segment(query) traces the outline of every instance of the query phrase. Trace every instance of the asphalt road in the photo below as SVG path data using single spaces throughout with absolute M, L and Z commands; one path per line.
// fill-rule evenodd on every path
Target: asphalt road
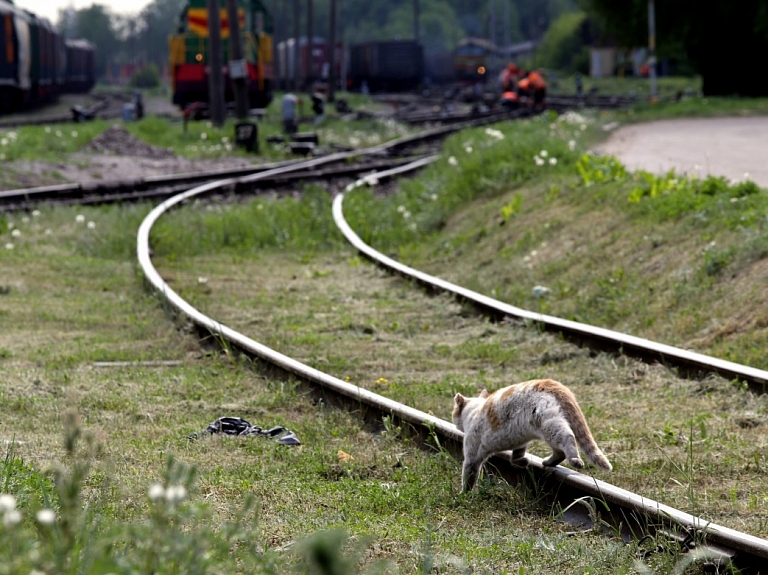
M 768 187 L 768 117 L 745 117 L 740 118 L 686 119 L 658 121 L 620 127 L 613 132 L 609 139 L 595 148 L 596 152 L 614 155 L 630 170 L 642 169 L 655 173 L 665 173 L 673 168 L 678 172 L 704 177 L 709 174 L 723 176 L 731 180 L 750 179 L 762 187 Z

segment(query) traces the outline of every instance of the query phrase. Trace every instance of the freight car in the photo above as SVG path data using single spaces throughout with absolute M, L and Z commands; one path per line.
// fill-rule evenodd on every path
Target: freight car
M 299 40 L 299 55 L 298 78 L 301 83 L 310 82 L 322 79 L 327 79 L 329 75 L 329 50 L 328 43 L 323 37 L 314 36 L 310 51 L 306 36 L 301 36 Z M 277 47 L 279 66 L 276 77 L 283 86 L 290 85 L 294 78 L 294 69 L 296 65 L 296 42 L 293 37 L 279 43 Z M 334 56 L 335 78 L 339 79 L 342 77 L 343 49 L 341 42 L 337 42 L 336 49 Z
M 93 44 L 85 40 L 65 40 L 66 54 L 66 69 L 65 92 L 81 93 L 90 91 L 95 83 L 95 53 Z
M 209 44 L 208 12 L 206 0 L 189 0 L 181 14 L 177 34 L 170 38 L 170 66 L 172 78 L 172 102 L 182 109 L 194 102 L 209 102 L 208 72 Z M 238 23 L 241 34 L 250 107 L 266 107 L 272 99 L 274 73 L 273 66 L 272 19 L 261 0 L 238 0 Z M 231 54 L 226 0 L 219 0 L 221 27 L 221 39 L 224 65 L 225 101 L 230 102 L 235 101 L 230 72 Z
M 416 89 L 424 80 L 424 52 L 421 44 L 411 40 L 393 41 L 370 42 L 351 45 L 349 51 L 349 58 L 348 79 L 352 90 L 361 90 L 365 84 L 371 92 L 404 91 Z
M 74 88 L 80 91 L 90 90 L 95 83 L 94 50 L 92 45 L 84 41 L 74 41 L 75 45 L 71 50 L 62 37 L 47 20 L 19 8 L 8 0 L 0 0 L 0 114 L 9 112 L 54 99 L 61 93 Z M 70 57 L 81 61 L 77 79 L 68 77 Z

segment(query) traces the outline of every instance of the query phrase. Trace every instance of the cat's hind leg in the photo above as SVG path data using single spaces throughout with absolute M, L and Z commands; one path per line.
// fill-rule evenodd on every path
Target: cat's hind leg
M 467 458 L 465 455 L 462 472 L 462 493 L 469 492 L 475 486 L 483 463 L 483 459 Z
M 525 445 L 521 447 L 513 450 L 511 455 L 510 462 L 515 465 L 521 467 L 526 467 L 529 463 L 529 459 L 524 455 L 526 454 L 527 446 Z
M 564 452 L 558 448 L 552 447 L 553 451 L 551 455 L 547 458 L 542 461 L 542 465 L 549 467 L 553 467 L 564 461 L 566 457 Z
M 574 468 L 581 469 L 584 467 L 584 463 L 579 454 L 573 434 L 569 434 L 564 436 L 560 435 L 558 443 L 552 445 L 553 452 L 551 456 L 542 462 L 544 466 L 553 466 L 557 465 L 566 459 Z

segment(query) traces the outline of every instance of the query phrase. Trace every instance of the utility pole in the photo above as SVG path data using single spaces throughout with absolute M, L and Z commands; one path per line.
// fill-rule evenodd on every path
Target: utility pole
M 329 62 L 328 85 L 327 101 L 330 103 L 334 102 L 335 96 L 334 96 L 336 77 L 335 67 L 336 65 L 336 15 L 337 9 L 336 4 L 336 0 L 330 0 L 330 20 L 329 43 Z
M 227 0 L 227 8 L 230 49 L 229 74 L 233 85 L 233 90 L 235 98 L 235 117 L 241 120 L 248 118 L 249 108 L 247 81 L 248 72 L 246 62 L 244 58 L 240 33 L 238 8 L 235 0 Z
M 420 42 L 420 25 L 419 27 L 420 11 L 419 0 L 413 0 L 414 18 L 414 36 L 416 43 Z
M 273 4 L 274 22 L 274 42 L 273 47 L 274 69 L 274 85 L 273 89 L 277 90 L 286 89 L 282 82 L 286 79 L 282 73 L 284 68 L 287 77 L 287 66 L 282 57 L 279 47 L 281 40 L 283 40 L 283 10 L 281 6 L 281 0 L 275 0 Z M 287 47 L 285 43 L 283 48 Z
M 649 38 L 649 72 L 651 96 L 651 101 L 654 102 L 657 100 L 656 72 L 656 43 L 655 20 L 655 5 L 654 0 L 648 0 L 648 16 Z
M 299 40 L 300 32 L 300 4 L 299 0 L 294 0 L 294 32 L 293 75 L 293 87 L 295 91 L 298 91 L 300 87 L 300 64 L 301 60 Z
M 223 68 L 221 40 L 221 25 L 219 0 L 207 0 L 209 44 L 208 64 L 209 86 L 209 108 L 210 118 L 213 125 L 219 127 L 223 126 L 226 116 L 226 112 L 224 104 Z
M 313 39 L 313 0 L 307 0 L 307 23 L 306 27 L 307 31 L 307 87 L 311 92 L 311 86 L 314 79 L 314 65 L 313 48 L 314 44 Z

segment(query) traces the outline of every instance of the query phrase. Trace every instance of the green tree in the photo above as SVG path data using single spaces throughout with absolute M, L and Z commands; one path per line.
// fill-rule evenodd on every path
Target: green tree
M 754 60 L 768 50 L 768 0 L 740 0 L 736 2 L 723 2 L 715 0 L 665 0 L 655 2 L 657 55 L 661 58 L 683 54 L 702 77 L 702 88 L 705 95 L 768 96 L 768 77 L 755 69 Z M 609 0 L 578 0 L 586 11 L 603 22 L 606 30 L 612 37 L 620 39 L 622 47 L 645 46 L 648 42 L 647 0 L 627 0 L 620 2 Z
M 69 37 L 83 38 L 91 42 L 95 48 L 95 62 L 97 77 L 106 75 L 107 65 L 122 48 L 122 43 L 117 33 L 114 16 L 106 6 L 99 4 L 94 4 L 81 10 L 75 10 L 73 16 L 71 11 L 60 11 L 59 29 L 65 30 Z
M 569 72 L 589 73 L 589 48 L 586 41 L 589 37 L 588 31 L 589 25 L 586 13 L 582 12 L 566 13 L 554 21 L 545 34 L 537 50 L 537 63 L 544 67 Z
M 137 35 L 139 44 L 146 53 L 146 60 L 154 63 L 161 71 L 168 61 L 168 38 L 175 30 L 179 16 L 186 3 L 186 0 L 154 0 L 140 12 L 138 18 L 140 25 Z

